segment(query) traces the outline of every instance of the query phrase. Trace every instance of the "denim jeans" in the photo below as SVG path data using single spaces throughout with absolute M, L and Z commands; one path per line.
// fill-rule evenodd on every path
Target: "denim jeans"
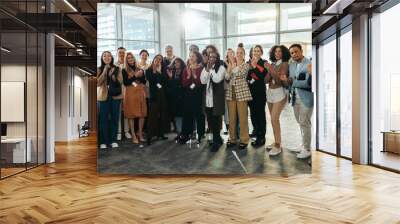
M 118 122 L 120 118 L 120 108 L 121 100 L 116 100 L 109 96 L 106 101 L 98 101 L 99 115 L 99 123 L 98 127 L 99 135 L 98 144 L 110 144 L 116 142 L 118 127 Z

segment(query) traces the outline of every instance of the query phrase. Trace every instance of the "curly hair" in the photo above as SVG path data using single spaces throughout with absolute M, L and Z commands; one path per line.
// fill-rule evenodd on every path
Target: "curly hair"
M 276 62 L 278 60 L 275 57 L 275 53 L 276 49 L 280 48 L 282 53 L 282 61 L 284 62 L 288 62 L 290 58 L 290 54 L 289 50 L 286 46 L 282 45 L 276 45 L 272 47 L 269 53 L 269 57 L 272 62 Z

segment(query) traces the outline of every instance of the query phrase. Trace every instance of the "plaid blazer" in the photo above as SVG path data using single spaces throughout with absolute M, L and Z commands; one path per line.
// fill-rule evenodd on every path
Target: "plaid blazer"
M 236 101 L 251 101 L 252 99 L 251 93 L 247 82 L 246 79 L 250 67 L 248 63 L 243 63 L 243 64 L 233 69 L 232 73 L 229 75 L 227 72 L 225 78 L 228 82 L 228 85 L 225 94 L 226 100 L 232 100 L 232 89 L 234 85 L 234 88 Z

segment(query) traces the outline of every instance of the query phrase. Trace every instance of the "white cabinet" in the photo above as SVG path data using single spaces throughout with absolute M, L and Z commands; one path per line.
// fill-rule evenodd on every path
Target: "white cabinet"
M 12 163 L 20 163 L 31 162 L 32 153 L 31 155 L 32 142 L 30 138 L 29 137 L 25 143 L 25 138 L 8 138 L 6 139 L 2 139 L 1 141 L 2 147 L 5 147 L 12 150 Z M 25 145 L 27 142 L 27 147 L 25 152 Z

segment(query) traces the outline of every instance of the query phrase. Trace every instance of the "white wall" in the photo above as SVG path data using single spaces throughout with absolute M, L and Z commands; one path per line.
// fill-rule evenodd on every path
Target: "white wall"
M 165 55 L 165 44 L 171 44 L 174 48 L 174 54 L 178 56 L 184 55 L 184 46 L 182 46 L 182 34 L 184 31 L 182 24 L 182 20 L 183 16 L 180 16 L 180 5 L 182 4 L 177 4 L 159 3 L 160 23 L 160 44 L 161 54 Z
M 78 137 L 78 124 L 83 125 L 88 119 L 88 78 L 75 68 L 69 67 L 56 67 L 55 90 L 55 124 L 56 128 L 55 137 L 55 141 L 67 141 L 79 138 Z M 79 108 L 79 103 L 81 106 L 81 114 Z M 80 90 L 80 100 L 78 96 Z

